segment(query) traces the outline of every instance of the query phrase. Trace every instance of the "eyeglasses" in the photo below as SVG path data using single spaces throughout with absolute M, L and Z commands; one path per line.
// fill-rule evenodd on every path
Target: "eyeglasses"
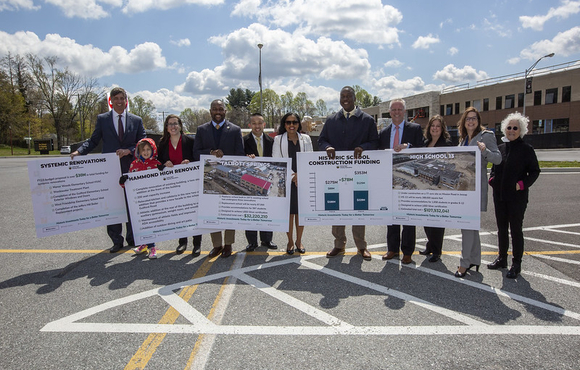
M 168 126 L 179 126 L 179 123 L 175 122 L 176 123 L 168 123 Z
M 299 121 L 295 120 L 293 121 L 285 121 L 285 124 L 290 125 L 298 125 L 299 123 Z
M 516 131 L 519 130 L 519 127 L 515 126 L 507 126 L 506 129 L 508 130 L 512 130 Z
M 469 121 L 477 121 L 477 117 L 466 117 L 466 119 L 464 120 Z

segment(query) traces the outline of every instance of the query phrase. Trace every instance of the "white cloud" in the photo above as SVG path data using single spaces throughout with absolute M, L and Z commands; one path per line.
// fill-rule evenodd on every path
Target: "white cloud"
M 452 24 L 453 22 L 454 21 L 450 18 L 447 19 L 439 24 L 439 26 L 441 29 L 447 24 Z
M 332 0 L 290 0 L 278 2 L 269 2 L 263 3 L 258 0 L 241 0 L 235 7 L 231 15 L 254 18 L 263 24 L 269 23 L 277 27 L 297 26 L 296 33 L 329 36 L 335 35 L 342 39 L 349 39 L 363 43 L 386 44 L 399 44 L 398 35 L 399 31 L 395 26 L 402 21 L 402 15 L 400 11 L 389 5 L 383 5 L 380 0 L 343 0 L 339 2 Z
M 553 18 L 561 19 L 565 19 L 572 15 L 580 12 L 580 1 L 563 0 L 561 5 L 556 8 L 550 8 L 546 15 L 528 16 L 520 16 L 519 19 L 522 24 L 523 28 L 530 28 L 534 30 L 539 31 L 543 30 L 544 24 L 549 20 Z
M 32 10 L 36 10 L 40 9 L 40 6 L 34 6 L 33 0 L 0 0 L 0 11 L 9 10 L 7 11 L 12 11 L 21 9 Z
M 78 45 L 75 40 L 55 34 L 47 34 L 43 41 L 35 33 L 21 31 L 11 35 L 0 30 L 0 56 L 8 53 L 24 55 L 31 53 L 41 58 L 55 55 L 63 65 L 80 74 L 97 77 L 112 75 L 118 72 L 123 73 L 137 73 L 166 67 L 166 61 L 162 54 L 162 50 L 157 44 L 149 42 L 137 45 L 130 52 L 119 46 L 114 46 L 107 52 L 90 45 Z
M 456 47 L 452 47 L 448 50 L 448 54 L 452 56 L 456 55 L 459 51 Z
M 146 100 L 151 100 L 156 108 L 157 112 L 165 111 L 174 114 L 178 114 L 186 108 L 202 107 L 206 106 L 208 107 L 212 99 L 206 102 L 203 98 L 195 98 L 188 96 L 181 95 L 178 93 L 165 88 L 153 92 L 146 90 L 136 92 L 130 95 L 134 96 L 138 95 L 142 97 Z
M 563 32 L 558 33 L 552 40 L 542 40 L 535 43 L 530 46 L 529 49 L 522 50 L 520 53 L 521 58 L 533 60 L 553 52 L 554 53 L 559 56 L 568 56 L 580 53 L 580 25 Z
M 431 34 L 430 34 L 426 36 L 419 36 L 417 40 L 411 46 L 415 49 L 429 49 L 432 44 L 435 44 L 440 42 L 439 38 L 435 36 L 435 37 Z
M 173 44 L 179 47 L 190 46 L 191 44 L 190 40 L 187 38 L 183 39 L 181 39 L 177 41 L 173 40 L 169 41 Z
M 409 96 L 424 92 L 441 90 L 443 85 L 426 84 L 421 78 L 417 76 L 406 80 L 400 80 L 394 76 L 387 76 L 380 79 L 373 81 L 373 87 L 379 93 L 375 94 L 383 101 L 386 101 L 395 98 Z
M 437 71 L 433 76 L 434 80 L 435 79 L 441 80 L 448 83 L 457 83 L 469 81 L 473 81 L 480 80 L 488 78 L 487 72 L 482 71 L 478 71 L 470 66 L 464 66 L 463 68 L 459 69 L 452 64 L 449 64 L 440 71 Z
M 398 68 L 404 65 L 405 64 L 396 59 L 394 59 L 385 63 L 384 66 L 388 68 Z
M 276 79 L 309 78 L 316 78 L 329 80 L 336 79 L 358 79 L 367 75 L 370 70 L 370 65 L 367 52 L 362 49 L 353 49 L 341 41 L 334 41 L 325 37 L 321 37 L 316 40 L 308 39 L 301 34 L 289 33 L 279 29 L 271 30 L 260 24 L 253 24 L 248 27 L 239 29 L 227 35 L 211 37 L 209 41 L 221 48 L 224 59 L 223 64 L 211 70 L 205 68 L 202 72 L 195 71 L 190 73 L 182 87 L 184 91 L 195 94 L 199 93 L 212 92 L 220 95 L 227 92 L 231 86 L 243 82 L 251 81 L 252 85 L 256 85 L 259 72 L 258 63 L 259 54 L 258 43 L 264 44 L 262 51 L 262 70 L 263 80 L 265 84 Z
M 520 62 L 521 58 L 517 57 L 513 57 L 515 58 L 509 58 L 507 62 L 512 65 L 514 65 Z
M 101 5 L 97 4 L 100 1 L 96 0 L 45 0 L 45 2 L 56 6 L 62 9 L 65 15 L 70 18 L 77 17 L 87 19 L 98 19 L 103 18 L 109 16 L 109 13 L 103 9 Z
M 125 5 L 123 9 L 123 13 L 130 14 L 136 13 L 140 13 L 155 9 L 162 10 L 166 10 L 182 6 L 183 5 L 188 5 L 192 4 L 210 6 L 223 4 L 225 0 L 127 0 Z

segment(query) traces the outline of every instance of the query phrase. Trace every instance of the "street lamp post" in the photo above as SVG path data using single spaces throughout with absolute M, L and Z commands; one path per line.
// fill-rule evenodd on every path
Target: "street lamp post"
M 260 43 L 257 45 L 259 49 L 259 76 L 260 96 L 260 114 L 263 114 L 263 108 L 262 89 L 262 79 L 261 60 L 261 52 L 263 45 L 264 44 Z
M 523 114 L 522 114 L 525 118 L 525 111 L 526 107 L 525 100 L 527 92 L 527 79 L 529 74 L 534 68 L 543 58 L 552 57 L 556 54 L 552 53 L 551 53 L 546 55 L 545 55 L 537 60 L 531 67 L 525 70 L 524 81 L 524 86 L 523 107 Z

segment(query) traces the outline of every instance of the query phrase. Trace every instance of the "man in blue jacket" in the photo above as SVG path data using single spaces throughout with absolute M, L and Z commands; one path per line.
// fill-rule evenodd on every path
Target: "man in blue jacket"
M 340 91 L 340 102 L 342 110 L 327 118 L 318 140 L 318 146 L 320 150 L 325 150 L 329 159 L 335 159 L 335 151 L 354 151 L 354 159 L 360 158 L 364 150 L 376 150 L 378 146 L 378 133 L 376 124 L 374 119 L 355 105 L 356 100 L 354 88 L 347 86 Z M 333 249 L 326 254 L 328 258 L 344 253 L 346 245 L 345 225 L 334 225 L 331 232 L 335 238 Z M 353 238 L 358 251 L 365 260 L 371 260 L 371 255 L 367 248 L 365 237 L 365 225 L 352 225 Z
M 110 97 L 113 109 L 109 112 L 98 115 L 94 131 L 89 139 L 82 144 L 77 151 L 71 153 L 71 159 L 78 155 L 85 155 L 92 151 L 98 145 L 101 140 L 103 141 L 102 149 L 102 153 L 115 153 L 119 156 L 122 173 L 127 173 L 134 156 L 135 146 L 142 139 L 146 137 L 144 126 L 141 118 L 126 111 L 127 105 L 127 95 L 124 89 L 119 87 L 114 87 L 110 93 Z M 107 232 L 113 243 L 113 247 L 109 249 L 112 254 L 118 251 L 123 247 L 124 240 L 122 234 L 122 224 L 107 225 Z M 126 240 L 129 246 L 134 246 L 133 234 L 129 212 L 127 212 L 128 218 L 126 225 Z

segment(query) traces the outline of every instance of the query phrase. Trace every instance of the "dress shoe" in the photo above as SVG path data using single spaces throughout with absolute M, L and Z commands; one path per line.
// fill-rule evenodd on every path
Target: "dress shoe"
M 109 250 L 110 253 L 115 253 L 121 250 L 123 246 L 121 245 L 116 245 L 118 244 L 112 246 Z
M 199 254 L 200 256 L 201 249 L 201 245 L 195 245 L 193 246 L 192 255 L 198 256 Z
M 306 251 L 304 247 L 301 243 L 299 245 L 297 242 L 296 246 L 296 250 L 301 254 L 304 254 Z
M 253 244 L 251 243 L 247 245 L 245 250 L 248 252 L 253 252 L 258 246 L 257 244 Z
M 459 267 L 458 269 L 455 273 L 454 276 L 460 278 L 462 278 L 466 276 L 467 272 L 467 270 L 463 272 L 460 272 Z
M 429 259 L 429 262 L 436 262 L 440 260 L 440 255 L 433 254 Z
M 345 250 L 343 249 L 338 248 L 334 247 L 331 251 L 327 252 L 326 257 L 329 258 L 334 257 L 338 255 L 341 255 L 345 253 Z
M 209 252 L 208 256 L 209 258 L 213 258 L 219 256 L 224 248 L 221 246 L 219 247 L 215 247 Z
M 401 261 L 401 263 L 405 264 L 409 264 L 413 262 L 412 257 L 411 259 L 411 255 L 404 255 Z
M 293 255 L 295 251 L 294 248 L 294 244 L 293 242 L 289 242 L 287 245 L 286 253 L 290 255 Z
M 428 249 L 423 250 L 425 251 L 419 251 L 419 254 L 422 255 L 426 256 L 431 254 L 432 252 Z
M 224 247 L 221 256 L 222 258 L 226 258 L 231 256 L 232 252 L 232 245 L 224 245 Z
M 391 251 L 388 251 L 387 253 L 382 256 L 382 260 L 390 260 L 399 255 L 399 253 Z
M 469 270 L 473 267 L 475 267 L 477 272 L 479 271 L 479 269 L 480 265 L 473 264 L 469 264 L 471 265 L 466 269 Z
M 268 248 L 269 249 L 276 249 L 278 248 L 276 244 L 270 241 L 266 242 L 261 242 L 261 246 L 264 246 Z
M 363 259 L 368 261 L 372 260 L 372 257 L 370 252 L 366 248 L 364 249 L 360 249 L 359 248 L 358 253 L 362 255 Z
M 498 256 L 495 260 L 495 261 L 487 265 L 487 268 L 490 269 L 494 270 L 502 268 L 507 268 L 507 258 L 502 256 Z
M 522 273 L 521 272 L 521 265 L 517 264 L 512 264 L 512 266 L 505 276 L 508 278 L 513 279 L 517 278 L 518 274 Z
M 176 254 L 182 254 L 186 251 L 187 247 L 187 244 L 179 244 L 177 248 L 176 249 Z

